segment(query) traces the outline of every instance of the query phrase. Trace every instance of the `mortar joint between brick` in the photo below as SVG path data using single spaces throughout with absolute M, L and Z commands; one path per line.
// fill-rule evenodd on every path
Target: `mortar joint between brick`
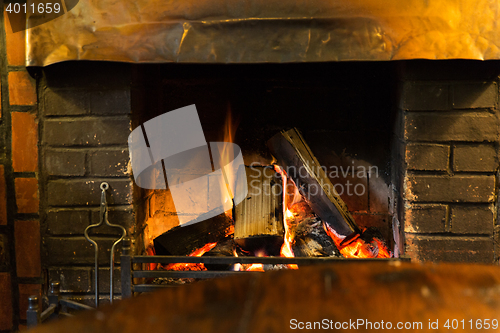
M 449 205 L 445 205 L 445 231 L 447 232 L 451 232 L 452 228 L 451 223 L 451 218 L 450 213 L 451 215 L 451 210 Z
M 32 113 L 36 115 L 37 115 L 37 109 L 38 109 L 36 105 L 9 105 L 8 108 L 11 113 L 14 112 L 21 112 Z
M 455 169 L 454 164 L 454 155 L 455 145 L 450 144 L 449 147 L 448 166 L 448 170 L 447 170 L 450 176 L 453 176 L 454 170 Z
M 16 213 L 14 217 L 16 221 L 26 221 L 39 220 L 39 214 L 37 213 Z
M 130 120 L 130 115 L 128 114 L 112 115 L 103 115 L 89 114 L 86 114 L 82 115 L 75 115 L 53 116 L 49 116 L 45 115 L 44 117 L 47 121 L 51 120 L 52 121 L 62 120 L 66 121 L 70 121 L 93 120 L 99 120 L 103 119 L 112 120 Z
M 496 177 L 495 182 L 495 193 L 494 191 L 495 199 L 495 206 L 493 210 L 494 214 L 494 221 L 496 221 L 496 225 L 500 225 L 500 213 L 499 215 L 498 210 L 500 207 L 500 198 L 499 194 L 500 188 L 500 166 L 498 166 L 496 170 L 495 177 Z
M 426 176 L 451 176 L 448 170 L 447 171 L 443 171 L 425 170 L 407 170 L 407 176 L 419 176 L 417 175 Z
M 499 251 L 500 245 L 500 227 L 499 225 L 495 225 L 493 231 L 493 238 L 494 250 L 494 254 L 495 262 L 498 263 L 500 259 L 500 249 Z
M 413 233 L 407 232 L 406 234 L 410 235 L 416 238 L 438 238 L 436 239 L 443 238 L 449 239 L 466 240 L 472 238 L 487 240 L 485 239 L 491 239 L 494 237 L 490 234 L 479 234 L 475 233 L 461 234 L 457 234 L 445 232 L 439 233 Z
M 13 65 L 7 65 L 7 70 L 8 72 L 12 72 L 27 71 L 25 66 Z
M 494 200 L 490 201 L 483 201 L 479 202 L 467 201 L 467 202 L 455 200 L 456 201 L 439 201 L 435 200 L 431 201 L 422 200 L 422 201 L 413 200 L 409 200 L 407 199 L 406 201 L 409 206 L 417 204 L 423 204 L 428 205 L 432 204 L 447 205 L 474 205 L 476 204 L 480 205 L 485 205 L 495 203 L 495 201 Z
M 488 171 L 459 171 L 451 173 L 451 174 L 446 171 L 428 171 L 412 170 L 408 170 L 408 175 L 421 176 L 445 176 L 450 178 L 461 177 L 480 177 L 484 176 L 489 177 L 493 176 L 496 180 L 496 174 L 493 170 L 492 172 Z
M 18 280 L 19 280 L 19 284 L 44 284 L 44 280 L 43 277 L 19 277 Z
M 85 152 L 84 159 L 84 164 L 85 170 L 84 175 L 85 177 L 89 177 L 91 173 L 91 169 L 90 171 L 91 166 L 90 159 L 91 152 L 92 151 L 88 150 Z
M 46 144 L 48 143 L 42 141 L 39 146 L 45 149 L 73 150 L 86 149 L 112 149 L 128 149 L 128 145 L 122 144 L 102 144 L 98 145 L 96 144 L 91 145 L 89 144 L 80 144 L 62 145 Z

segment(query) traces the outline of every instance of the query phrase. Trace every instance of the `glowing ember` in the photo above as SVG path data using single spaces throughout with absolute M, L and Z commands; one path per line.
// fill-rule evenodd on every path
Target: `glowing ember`
M 169 264 L 162 269 L 169 270 L 179 270 L 183 271 L 194 270 L 207 270 L 203 263 L 198 264 L 194 263 L 176 263 L 174 264 Z M 194 257 L 200 257 L 207 252 L 214 248 L 217 244 L 217 242 L 212 243 L 206 243 L 203 247 L 196 250 L 192 252 L 189 256 Z M 226 237 L 230 236 L 230 235 L 234 234 L 234 225 L 231 225 L 226 231 Z M 155 268 L 157 267 L 149 269 L 152 270 L 157 269 Z M 148 255 L 152 255 L 149 253 L 148 251 Z M 153 265 L 159 265 L 158 263 Z M 152 251 L 154 251 L 154 247 L 153 249 Z M 154 264 L 149 264 L 152 265 Z
M 172 263 L 174 264 L 169 264 L 163 268 L 166 270 L 189 271 L 197 270 L 196 271 L 206 270 L 206 268 L 203 263 Z M 194 257 L 200 257 L 205 253 L 209 251 L 214 248 L 217 244 L 216 242 L 214 243 L 208 243 L 201 248 L 192 252 L 189 256 Z
M 323 222 L 323 226 L 326 232 L 331 238 L 334 242 L 341 253 L 345 258 L 390 258 L 391 254 L 380 240 L 374 238 L 372 243 L 367 243 L 358 236 L 353 238 L 353 240 L 345 245 L 341 244 L 345 237 L 337 234 L 327 223 Z
M 226 231 L 226 237 L 227 237 L 234 234 L 234 224 L 232 224 Z M 229 212 L 225 212 L 226 215 L 230 217 L 228 213 Z
M 377 244 L 379 251 L 377 258 L 390 258 L 392 257 L 392 253 L 390 252 L 382 241 L 376 238 L 374 238 L 374 240 Z
M 255 271 L 264 272 L 263 264 L 250 264 L 252 265 L 245 264 L 235 263 L 232 269 L 234 271 Z M 267 257 L 266 253 L 263 251 L 256 251 L 254 256 L 261 257 Z M 233 252 L 235 257 L 239 257 L 236 251 L 234 248 Z
M 156 270 L 160 264 L 156 263 L 150 263 L 146 264 L 146 270 Z M 155 250 L 153 246 L 149 246 L 146 250 L 146 254 L 150 256 L 154 256 L 155 254 Z
M 244 270 L 249 271 L 257 271 L 264 272 L 263 264 L 261 264 L 255 263 L 257 264 L 252 264 Z M 267 257 L 267 254 L 262 250 L 260 250 L 255 252 L 255 256 L 260 257 Z
M 253 264 L 245 270 L 248 271 L 257 271 L 264 272 L 263 265 L 261 264 Z

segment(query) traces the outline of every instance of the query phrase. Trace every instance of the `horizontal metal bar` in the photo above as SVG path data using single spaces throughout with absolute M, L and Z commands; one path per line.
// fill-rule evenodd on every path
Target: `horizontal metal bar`
M 369 259 L 353 259 L 343 258 L 321 257 L 296 257 L 292 258 L 278 257 L 204 257 L 179 256 L 132 256 L 132 263 L 193 263 L 216 264 L 225 264 L 229 265 L 238 263 L 243 264 L 252 264 L 256 263 L 267 264 L 297 264 L 310 265 L 326 263 L 343 263 L 357 261 L 357 262 L 362 261 L 405 261 L 407 260 L 397 258 L 377 259 L 379 258 Z
M 62 299 L 59 301 L 62 306 L 64 306 L 77 310 L 92 310 L 95 308 L 70 300 Z
M 133 292 L 152 292 L 160 289 L 167 288 L 177 287 L 179 285 L 171 285 L 163 284 L 159 285 L 149 284 L 141 284 L 137 285 L 133 285 Z
M 46 310 L 41 313 L 40 317 L 40 321 L 43 322 L 47 319 L 54 313 L 56 308 L 56 304 L 51 304 Z
M 159 270 L 154 271 L 135 271 L 132 273 L 134 278 L 155 278 L 160 277 L 183 278 L 211 278 L 243 274 L 249 272 L 231 271 L 179 271 Z

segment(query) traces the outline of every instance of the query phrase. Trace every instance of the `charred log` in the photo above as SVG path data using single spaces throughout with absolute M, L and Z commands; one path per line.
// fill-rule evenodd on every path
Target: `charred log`
M 287 219 L 288 225 L 292 232 L 294 241 L 292 248 L 295 256 L 300 257 L 328 257 L 326 256 L 342 257 L 342 256 L 332 240 L 324 230 L 322 222 L 313 212 L 306 202 L 302 201 L 295 204 L 290 208 L 293 216 Z
M 342 256 L 330 237 L 328 236 L 323 227 L 322 221 L 318 218 L 307 218 L 300 223 L 295 231 L 295 240 L 292 248 L 296 257 L 341 257 Z
M 287 131 L 283 131 L 272 138 L 268 141 L 268 145 L 272 153 L 278 161 L 279 165 L 283 166 L 288 175 L 296 184 L 300 193 L 304 198 L 313 210 L 322 220 L 326 222 L 340 235 L 347 236 L 355 233 L 360 235 L 360 230 L 344 202 L 336 192 L 332 183 L 325 173 L 320 164 L 305 141 L 303 137 L 297 129 L 294 128 Z
M 234 256 L 237 244 L 234 241 L 233 237 L 229 237 L 217 243 L 217 245 L 212 249 L 204 254 L 203 256 L 224 257 L 229 257 Z M 232 265 L 205 264 L 206 270 L 215 270 L 220 271 L 229 270 Z
M 201 248 L 209 243 L 219 242 L 232 232 L 233 222 L 230 217 L 223 213 L 217 216 L 205 220 L 200 216 L 201 222 L 195 223 L 185 226 L 178 226 L 168 231 L 154 239 L 154 247 L 156 255 L 189 255 L 194 251 Z

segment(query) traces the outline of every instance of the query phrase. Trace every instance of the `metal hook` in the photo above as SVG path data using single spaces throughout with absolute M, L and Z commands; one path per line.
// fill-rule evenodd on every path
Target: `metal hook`
M 113 303 L 114 289 L 114 283 L 113 279 L 114 273 L 114 250 L 116 246 L 126 235 L 126 229 L 120 225 L 114 224 L 109 223 L 108 218 L 108 209 L 106 197 L 106 192 L 109 188 L 109 184 L 106 182 L 100 183 L 101 195 L 100 218 L 99 223 L 90 225 L 85 229 L 84 234 L 85 238 L 94 246 L 95 250 L 95 303 L 97 308 L 99 304 L 99 287 L 98 254 L 98 244 L 93 240 L 89 237 L 88 233 L 90 229 L 99 227 L 99 226 L 103 225 L 103 221 L 108 227 L 118 228 L 123 232 L 120 238 L 114 242 L 111 248 L 110 261 L 110 303 Z

